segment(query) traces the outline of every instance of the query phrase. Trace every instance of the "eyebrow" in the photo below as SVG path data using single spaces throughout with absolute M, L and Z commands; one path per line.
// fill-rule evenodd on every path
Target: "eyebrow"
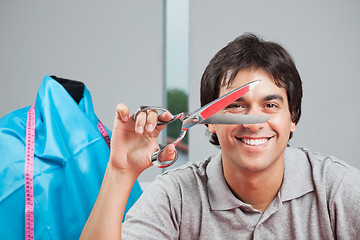
M 268 95 L 263 98 L 263 101 L 280 100 L 278 101 L 284 102 L 284 100 L 282 96 L 278 94 L 270 94 L 272 95 Z M 240 97 L 240 98 L 236 100 L 236 102 L 240 102 L 245 100 L 244 97 Z
M 284 102 L 284 100 L 282 96 L 278 94 L 273 94 L 271 95 L 266 96 L 262 99 L 265 101 L 276 100 L 281 100 L 279 101 Z

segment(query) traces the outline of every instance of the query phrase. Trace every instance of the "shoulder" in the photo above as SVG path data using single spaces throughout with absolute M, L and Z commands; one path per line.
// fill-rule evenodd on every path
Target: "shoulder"
M 346 162 L 337 158 L 333 156 L 324 156 L 317 152 L 312 152 L 311 150 L 304 148 L 297 148 L 289 147 L 286 149 L 286 153 L 289 159 L 291 159 L 292 163 L 296 164 L 301 163 L 305 163 L 309 164 L 315 178 L 327 176 L 328 180 L 342 177 L 348 175 L 354 177 L 359 177 L 360 170 L 352 166 Z
M 207 170 L 210 159 L 208 159 L 198 163 L 190 163 L 176 169 L 169 170 L 158 176 L 156 178 L 144 191 L 141 197 L 141 201 L 144 199 L 149 199 L 150 201 L 167 202 L 171 206 L 180 206 L 187 202 L 192 200 L 197 201 L 201 201 L 207 194 Z
M 162 174 L 163 177 L 168 177 L 175 178 L 180 180 L 184 178 L 185 177 L 201 177 L 206 175 L 207 167 L 209 163 L 211 160 L 211 158 L 209 158 L 205 160 L 200 162 L 190 163 L 184 165 L 178 168 L 170 170 L 167 171 Z
M 313 180 L 318 198 L 326 200 L 327 206 L 332 224 L 333 230 L 336 236 L 341 236 L 345 239 L 358 239 L 360 223 L 360 171 L 347 163 L 333 156 L 323 156 L 318 153 L 313 153 L 308 150 L 302 149 L 302 150 L 307 157 L 312 167 Z
M 27 113 L 30 107 L 23 107 L 25 108 L 18 109 L 11 112 L 0 118 L 0 130 L 7 130 L 7 133 L 10 129 L 10 131 L 14 131 L 21 132 L 25 129 L 26 125 L 27 117 Z
M 156 178 L 144 191 L 138 200 L 128 212 L 127 217 L 129 219 L 140 216 L 144 218 L 149 218 L 153 221 L 157 221 L 156 218 L 162 218 L 165 216 L 172 216 L 173 221 L 179 222 L 183 212 L 183 208 L 196 208 L 195 205 L 200 203 L 203 199 L 204 191 L 201 191 L 206 185 L 207 180 L 206 171 L 207 166 L 210 160 L 206 160 L 199 163 L 186 164 L 188 165 L 173 170 L 169 170 L 158 176 Z M 155 202 L 156 208 L 153 207 Z
M 359 179 L 360 175 L 360 171 L 346 162 L 341 160 L 334 156 L 324 156 L 317 152 L 313 153 L 307 149 L 301 149 L 308 158 L 313 170 L 314 175 L 324 177 L 327 181 L 331 181 L 338 180 L 345 178 L 352 179 Z
M 199 188 L 205 181 L 207 161 L 199 163 L 194 163 L 174 170 L 170 170 L 160 175 L 145 189 L 143 193 L 126 215 L 126 219 L 122 226 L 122 237 L 134 239 L 177 239 L 179 236 L 180 226 L 185 216 L 200 210 L 198 206 L 202 200 L 201 195 L 195 188 Z M 163 229 L 164 224 L 168 224 Z
M 162 186 L 170 191 L 173 189 L 176 191 L 179 189 L 185 189 L 190 190 L 194 188 L 198 188 L 198 186 L 206 184 L 207 180 L 207 168 L 210 161 L 210 158 L 200 162 L 194 163 L 190 163 L 175 169 L 169 170 L 158 176 L 152 185 Z
M 352 191 L 360 196 L 360 170 L 341 160 L 336 157 L 332 156 L 324 156 L 318 153 L 311 151 L 307 149 L 291 149 L 299 156 L 303 156 L 302 159 L 306 158 L 310 165 L 312 177 L 314 183 L 317 188 L 325 187 L 328 197 L 333 196 L 340 193 L 344 191 Z

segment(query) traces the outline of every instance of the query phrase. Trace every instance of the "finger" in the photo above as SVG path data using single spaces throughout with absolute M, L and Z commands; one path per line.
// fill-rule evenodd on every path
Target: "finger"
M 158 117 L 159 121 L 164 121 L 162 122 L 170 121 L 172 118 L 173 117 L 171 113 L 170 112 L 166 112 L 166 111 L 164 112 Z
M 136 118 L 135 131 L 136 133 L 141 134 L 144 132 L 144 129 L 146 122 L 147 113 L 144 111 L 143 111 L 139 113 Z
M 166 112 L 166 111 L 164 112 L 158 116 L 158 121 L 161 122 L 166 122 L 170 121 L 173 117 L 173 116 L 170 112 Z M 168 125 L 166 124 L 162 125 L 159 125 L 155 127 L 160 131 Z
M 116 119 L 119 119 L 123 121 L 123 122 L 127 122 L 129 119 L 129 109 L 125 104 L 121 103 L 117 105 L 116 110 Z
M 176 156 L 176 152 L 174 144 L 171 144 L 167 145 L 163 151 L 159 154 L 158 158 L 160 162 L 172 161 Z
M 146 124 L 145 130 L 150 133 L 153 132 L 156 126 L 158 119 L 158 113 L 155 111 L 147 111 L 147 115 Z

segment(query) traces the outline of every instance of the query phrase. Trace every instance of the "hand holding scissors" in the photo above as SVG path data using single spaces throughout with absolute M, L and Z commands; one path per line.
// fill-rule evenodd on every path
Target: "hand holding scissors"
M 156 126 L 166 125 L 178 119 L 182 122 L 181 130 L 177 138 L 173 143 L 176 146 L 184 137 L 188 129 L 198 124 L 254 124 L 266 122 L 269 118 L 268 116 L 260 115 L 250 115 L 228 114 L 215 114 L 220 110 L 227 106 L 238 99 L 257 85 L 262 80 L 256 80 L 240 87 L 211 102 L 191 113 L 186 113 L 184 112 L 174 115 L 171 120 L 164 122 L 158 122 Z M 178 156 L 177 151 L 175 158 L 168 162 L 160 162 L 158 159 L 159 154 L 163 151 L 165 147 L 160 145 L 160 149 L 153 154 L 151 160 L 153 165 L 162 168 L 170 166 L 177 160 Z M 135 120 L 140 112 L 151 110 L 155 110 L 165 112 L 170 112 L 166 109 L 161 107 L 147 106 L 141 106 L 135 114 Z

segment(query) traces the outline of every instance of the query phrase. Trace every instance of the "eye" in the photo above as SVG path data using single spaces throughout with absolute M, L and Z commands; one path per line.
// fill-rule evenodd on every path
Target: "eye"
M 240 104 L 230 104 L 230 105 L 225 108 L 227 109 L 236 108 L 240 108 L 244 107 Z
M 232 103 L 234 104 L 230 104 L 230 105 L 225 108 L 227 109 L 243 109 L 246 107 L 242 104 L 238 103 Z
M 275 103 L 267 103 L 263 106 L 267 109 L 276 109 L 280 107 Z
M 233 113 L 238 113 L 243 111 L 247 108 L 242 104 L 238 103 L 234 103 L 232 104 L 231 104 L 226 107 L 225 108 L 226 112 Z

